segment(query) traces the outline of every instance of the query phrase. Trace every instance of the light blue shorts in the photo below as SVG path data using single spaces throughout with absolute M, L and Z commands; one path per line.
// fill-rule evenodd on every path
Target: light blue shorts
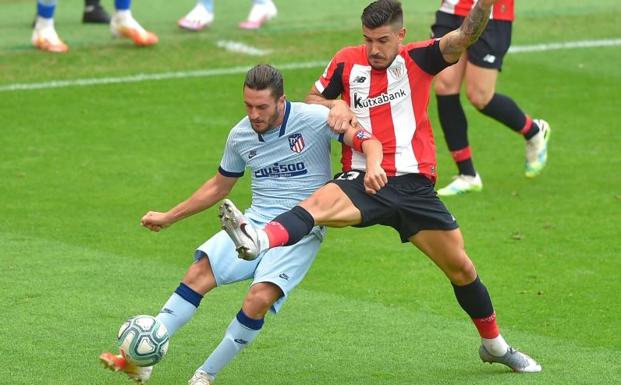
M 249 279 L 253 279 L 252 285 L 262 282 L 269 282 L 278 286 L 285 294 L 275 302 L 271 308 L 272 313 L 278 312 L 291 291 L 302 281 L 314 261 L 320 247 L 323 237 L 323 233 L 316 228 L 311 233 L 294 245 L 271 249 L 261 254 L 253 261 L 247 261 L 239 258 L 233 242 L 224 231 L 220 231 L 200 246 L 199 246 L 195 257 L 196 262 L 207 254 L 217 285 L 220 286 Z

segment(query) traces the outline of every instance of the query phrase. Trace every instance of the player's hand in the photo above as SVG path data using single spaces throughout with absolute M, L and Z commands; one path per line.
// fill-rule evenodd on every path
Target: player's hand
M 387 181 L 387 176 L 384 169 L 380 165 L 376 165 L 376 166 L 367 168 L 364 178 L 364 183 L 365 191 L 369 194 L 376 194 L 380 189 L 386 185 Z
M 343 133 L 350 129 L 354 128 L 358 122 L 356 116 L 350 108 L 348 104 L 342 100 L 335 100 L 333 105 L 329 113 L 327 122 L 333 131 L 339 134 Z
M 172 223 L 167 214 L 160 212 L 148 211 L 142 218 L 140 222 L 142 226 L 147 228 L 152 231 L 157 232 L 167 227 Z

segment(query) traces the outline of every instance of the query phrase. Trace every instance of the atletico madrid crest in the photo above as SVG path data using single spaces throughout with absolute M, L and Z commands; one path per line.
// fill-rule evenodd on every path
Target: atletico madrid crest
M 301 133 L 297 133 L 292 135 L 288 136 L 289 143 L 291 150 L 297 153 L 301 153 L 303 150 L 305 146 L 304 140 Z

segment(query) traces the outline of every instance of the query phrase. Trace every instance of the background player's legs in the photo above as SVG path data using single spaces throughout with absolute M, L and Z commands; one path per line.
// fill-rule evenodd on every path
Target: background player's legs
M 277 16 L 277 9 L 274 3 L 270 0 L 253 0 L 253 4 L 251 9 L 246 20 L 240 23 L 239 27 L 243 29 L 257 29 L 261 27 L 264 23 L 272 19 Z
M 231 322 L 225 333 L 224 337 L 220 343 L 203 364 L 196 372 L 190 383 L 201 383 L 199 380 L 206 377 L 209 381 L 213 381 L 219 371 L 238 355 L 241 351 L 253 341 L 259 333 L 264 323 L 264 319 L 265 315 L 270 308 L 283 294 L 282 290 L 275 284 L 267 282 L 261 282 L 253 285 L 250 289 L 244 300 L 242 308 Z
M 467 120 L 460 99 L 460 92 L 461 86 L 465 73 L 467 59 L 464 54 L 458 63 L 447 68 L 438 74 L 434 83 L 437 100 L 438 115 L 447 145 L 451 154 L 457 165 L 460 175 L 466 175 L 475 176 L 475 171 L 471 160 L 467 134 Z
M 467 119 L 460 100 L 460 91 L 466 68 L 467 62 L 466 54 L 464 54 L 458 63 L 443 70 L 436 78 L 435 83 L 439 120 L 451 155 L 457 166 L 459 174 L 452 183 L 438 191 L 438 195 L 445 196 L 455 195 L 471 191 L 481 191 L 482 183 L 475 170 L 473 163 L 467 135 Z
M 57 0 L 37 0 L 37 15 L 33 29 L 32 40 L 33 45 L 37 48 L 44 51 L 62 53 L 68 51 L 68 47 L 59 37 L 54 26 L 54 16 Z
M 191 31 L 199 31 L 212 24 L 214 19 L 214 9 L 213 0 L 198 0 L 192 10 L 178 21 L 177 23 L 180 28 Z
M 468 62 L 466 69 L 466 82 L 467 96 L 471 103 L 482 113 L 500 122 L 514 131 L 522 135 L 527 142 L 526 169 L 526 175 L 530 177 L 538 175 L 544 166 L 547 159 L 547 150 L 546 146 L 549 128 L 547 122 L 539 120 L 533 120 L 521 110 L 514 100 L 507 96 L 495 92 L 496 83 L 498 75 L 498 69 L 483 68 Z M 534 162 L 542 164 L 532 164 Z M 534 168 L 534 171 L 528 170 Z
M 529 357 L 510 348 L 500 334 L 496 321 L 496 315 L 488 291 L 478 277 L 474 265 L 465 252 L 463 238 L 459 229 L 449 231 L 441 230 L 423 230 L 409 238 L 409 241 L 426 254 L 445 274 L 451 282 L 458 302 L 462 308 L 472 319 L 481 337 L 483 351 L 487 354 L 491 354 L 491 358 L 487 356 L 481 358 L 489 362 L 500 362 L 517 371 L 541 371 L 540 366 Z
M 496 83 L 498 75 L 498 69 L 493 69 L 480 67 L 471 63 L 467 63 L 466 70 L 466 90 L 468 99 L 478 110 L 500 122 L 514 131 L 523 135 L 527 140 L 533 137 L 539 130 L 536 124 L 532 124 L 532 120 L 524 113 L 510 97 L 495 92 Z
M 118 37 L 123 37 L 131 39 L 135 45 L 142 46 L 148 46 L 156 44 L 159 39 L 154 33 L 147 31 L 133 18 L 131 11 L 132 0 L 115 0 L 115 7 L 116 11 L 111 20 L 110 27 L 112 34 Z
M 82 21 L 83 23 L 87 23 L 108 24 L 110 21 L 110 17 L 103 7 L 101 5 L 99 0 L 85 0 L 85 4 Z

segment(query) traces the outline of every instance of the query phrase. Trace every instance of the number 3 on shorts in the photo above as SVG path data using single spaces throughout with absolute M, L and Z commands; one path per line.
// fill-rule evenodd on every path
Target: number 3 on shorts
M 336 178 L 338 180 L 353 180 L 357 178 L 360 174 L 360 172 L 356 171 L 349 171 L 343 173 Z

